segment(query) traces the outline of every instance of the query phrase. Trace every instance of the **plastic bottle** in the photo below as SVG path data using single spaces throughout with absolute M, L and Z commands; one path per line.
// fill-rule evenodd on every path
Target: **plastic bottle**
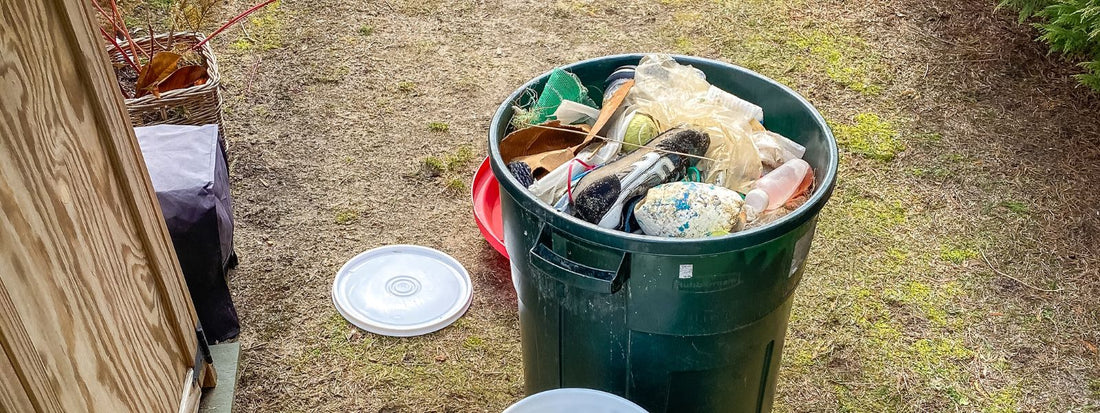
M 754 189 L 747 194 L 745 200 L 747 206 L 755 209 L 762 205 L 766 204 L 765 210 L 770 210 L 780 207 L 793 196 L 798 193 L 811 170 L 810 164 L 801 159 L 791 159 L 756 181 L 753 185 Z
M 769 203 L 769 197 L 767 193 L 761 189 L 752 189 L 745 195 L 744 202 L 744 207 L 751 209 L 758 214 L 764 211 L 767 207 Z

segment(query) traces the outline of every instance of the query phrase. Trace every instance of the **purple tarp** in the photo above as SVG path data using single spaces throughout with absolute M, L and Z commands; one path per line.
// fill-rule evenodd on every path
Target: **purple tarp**
M 227 286 L 226 272 L 229 267 L 236 265 L 236 256 L 233 249 L 233 221 L 226 158 L 218 137 L 217 125 L 190 126 L 176 125 L 158 125 L 135 128 L 135 132 L 170 234 L 200 322 L 209 341 L 216 342 L 237 337 L 240 323 Z

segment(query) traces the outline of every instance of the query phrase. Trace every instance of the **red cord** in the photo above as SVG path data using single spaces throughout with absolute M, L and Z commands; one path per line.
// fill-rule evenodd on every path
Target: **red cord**
M 573 202 L 572 189 L 571 191 L 572 171 L 573 163 L 574 162 L 570 161 L 567 171 L 567 193 L 570 204 L 574 203 Z
M 571 160 L 567 169 L 567 192 L 570 203 L 573 203 L 573 199 L 571 186 L 573 162 L 579 163 L 588 171 L 596 168 L 578 159 Z
M 211 39 L 219 34 L 226 29 L 245 17 L 259 9 L 264 7 L 276 1 L 277 0 L 268 0 L 256 5 L 231 19 L 226 23 L 217 29 L 203 40 L 190 48 L 192 50 L 197 50 L 200 48 Z

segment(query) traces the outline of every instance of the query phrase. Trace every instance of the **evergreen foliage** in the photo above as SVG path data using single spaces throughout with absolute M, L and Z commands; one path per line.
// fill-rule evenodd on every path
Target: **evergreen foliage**
M 1057 52 L 1068 58 L 1083 61 L 1079 65 L 1085 69 L 1085 73 L 1074 75 L 1080 82 L 1100 92 L 1100 0 L 1001 0 L 1000 7 L 1008 7 L 1018 10 L 1021 23 L 1033 17 L 1038 21 L 1032 24 L 1040 30 L 1039 39 L 1050 45 L 1052 51 Z

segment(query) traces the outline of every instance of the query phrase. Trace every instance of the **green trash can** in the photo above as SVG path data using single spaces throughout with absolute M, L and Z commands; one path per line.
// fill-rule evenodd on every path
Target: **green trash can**
M 816 224 L 816 217 L 834 189 L 838 160 L 837 145 L 823 117 L 804 99 L 786 87 L 746 69 L 713 60 L 676 55 L 676 60 L 702 70 L 712 84 L 763 107 L 766 127 L 806 146 L 805 160 L 814 166 L 818 188 L 807 203 L 769 226 L 718 237 L 687 240 L 644 236 L 604 229 L 557 212 L 531 195 L 508 171 L 499 154 L 499 143 L 505 135 L 513 113 L 512 104 L 527 90 L 540 90 L 548 75 L 542 75 L 519 88 L 500 107 L 491 122 L 489 137 L 492 171 L 500 183 L 505 244 L 511 260 L 512 279 L 518 298 L 526 394 L 564 387 L 590 388 L 618 394 L 653 412 L 759 412 L 771 409 L 793 294 L 800 281 Z M 617 67 L 637 63 L 642 55 L 618 55 L 584 61 L 565 67 L 594 89 Z

